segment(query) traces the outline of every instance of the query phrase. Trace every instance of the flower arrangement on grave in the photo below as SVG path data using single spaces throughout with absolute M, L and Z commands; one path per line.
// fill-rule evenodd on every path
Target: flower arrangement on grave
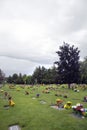
M 9 99 L 9 106 L 14 106 L 15 104 L 12 99 L 12 97 L 9 97 L 8 101 Z
M 38 92 L 36 95 L 37 99 L 40 95 Z
M 87 102 L 87 96 L 85 96 L 83 101 L 86 102 Z
M 56 104 L 58 107 L 59 108 L 63 108 L 63 100 L 59 99 L 56 99 Z
M 29 92 L 27 91 L 25 91 L 25 95 L 29 95 Z
M 79 90 L 78 89 L 74 89 L 74 92 L 79 92 Z
M 8 92 L 5 91 L 4 93 L 4 97 L 5 99 L 8 98 Z
M 17 91 L 20 91 L 20 88 L 16 88 Z
M 50 93 L 49 89 L 50 90 L 48 87 L 46 88 L 45 89 L 43 92 L 48 94 L 49 93 Z
M 72 106 L 73 111 L 74 109 L 75 114 L 82 116 L 83 116 L 87 117 L 87 108 L 85 108 L 84 109 L 83 104 L 78 103 L 74 106 Z
M 68 101 L 64 106 L 65 109 L 70 109 L 72 104 L 72 102 Z
M 86 117 L 87 117 L 87 108 L 83 108 L 82 115 Z
M 1 89 L 0 91 L 1 93 L 5 91 Z

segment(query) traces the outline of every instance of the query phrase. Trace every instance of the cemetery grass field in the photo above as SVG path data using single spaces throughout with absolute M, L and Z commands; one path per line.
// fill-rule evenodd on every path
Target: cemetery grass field
M 68 101 L 72 101 L 72 105 L 76 105 L 76 103 L 82 103 L 85 108 L 87 108 L 87 102 L 83 102 L 84 95 L 85 96 L 87 96 L 87 89 L 84 90 L 80 87 L 77 88 L 81 91 L 77 92 L 75 92 L 71 89 L 68 89 L 66 85 L 57 86 L 55 85 L 40 85 L 32 86 L 32 87 L 27 85 L 25 86 L 19 85 L 15 85 L 11 88 L 8 87 L 11 86 L 6 84 L 1 88 L 0 89 L 0 130 L 8 130 L 10 125 L 19 125 L 21 128 L 21 130 L 86 130 L 87 128 L 87 117 L 83 118 L 79 118 L 73 115 L 73 111 L 72 109 L 58 110 L 51 107 L 52 104 L 56 104 L 56 99 L 59 98 L 63 100 L 63 104 L 64 104 Z M 14 102 L 15 102 L 15 106 L 13 107 L 5 108 L 4 105 L 8 105 L 8 101 L 6 98 L 5 100 L 4 93 L 6 91 L 11 95 Z M 49 91 L 49 93 L 44 93 L 43 91 L 47 88 L 51 88 Z M 27 95 L 26 96 L 25 91 L 29 92 L 29 95 Z M 36 94 L 40 94 L 39 97 L 36 97 Z M 65 95 L 67 95 L 67 98 L 64 98 Z M 58 96 L 55 96 L 55 94 L 58 94 Z

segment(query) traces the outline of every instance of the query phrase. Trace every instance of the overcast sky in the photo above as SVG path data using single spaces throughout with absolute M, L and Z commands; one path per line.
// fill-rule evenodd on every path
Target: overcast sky
M 64 42 L 68 43 L 71 45 L 75 45 L 75 47 L 78 47 L 80 51 L 80 56 L 82 60 L 86 55 L 87 57 L 87 0 L 0 0 L 0 67 L 7 76 L 16 73 L 29 74 L 27 75 L 32 74 L 36 67 L 41 66 L 48 68 L 52 66 L 53 66 L 53 62 L 55 62 L 58 58 L 57 54 L 55 52 L 59 50 L 59 46 L 64 44 L 62 43 Z

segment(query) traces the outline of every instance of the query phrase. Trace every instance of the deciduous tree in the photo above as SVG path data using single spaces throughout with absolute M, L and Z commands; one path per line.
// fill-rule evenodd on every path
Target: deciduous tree
M 58 54 L 59 60 L 55 62 L 58 66 L 58 73 L 62 84 L 63 83 L 68 83 L 70 89 L 70 84 L 73 83 L 78 83 L 79 76 L 80 72 L 79 74 L 79 69 L 80 65 L 79 64 L 79 60 L 80 56 L 79 55 L 80 51 L 78 50 L 78 46 L 76 49 L 73 44 L 71 47 L 69 44 L 64 42 L 64 44 L 59 48 L 60 50 L 56 52 Z

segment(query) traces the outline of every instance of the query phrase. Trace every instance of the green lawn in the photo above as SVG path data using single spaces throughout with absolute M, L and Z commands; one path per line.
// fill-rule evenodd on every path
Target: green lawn
M 73 113 L 73 111 L 72 109 L 66 110 L 59 110 L 51 108 L 50 105 L 56 103 L 56 99 L 59 98 L 63 100 L 64 101 L 64 105 L 67 101 L 71 101 L 73 106 L 74 105 L 77 103 L 82 103 L 84 107 L 86 107 L 87 109 L 87 103 L 83 102 L 83 97 L 87 95 L 87 90 L 83 91 L 79 87 L 80 91 L 79 93 L 73 91 L 66 88 L 59 87 L 59 89 L 56 85 L 40 86 L 32 86 L 34 87 L 25 86 L 25 88 L 22 88 L 21 85 L 16 85 L 14 89 L 10 89 L 8 86 L 10 85 L 6 85 L 2 88 L 0 90 L 3 89 L 3 90 L 8 92 L 12 97 L 14 102 L 15 102 L 15 106 L 8 109 L 5 109 L 3 106 L 8 104 L 8 100 L 4 98 L 4 92 L 0 92 L 0 126 L 0 130 L 8 130 L 9 126 L 16 124 L 18 124 L 21 128 L 21 130 L 86 130 L 87 128 L 87 117 L 83 118 L 85 119 L 75 117 L 72 113 Z M 51 87 L 50 93 L 43 93 L 42 91 L 46 89 L 46 87 Z M 37 98 L 36 99 L 36 94 L 39 93 L 41 97 Z M 29 95 L 25 95 L 25 91 L 29 91 Z M 68 98 L 64 98 L 63 96 L 67 94 Z M 56 93 L 60 96 L 58 97 L 55 96 Z M 46 102 L 43 105 L 42 101 Z M 18 87 L 19 91 L 17 89 Z

